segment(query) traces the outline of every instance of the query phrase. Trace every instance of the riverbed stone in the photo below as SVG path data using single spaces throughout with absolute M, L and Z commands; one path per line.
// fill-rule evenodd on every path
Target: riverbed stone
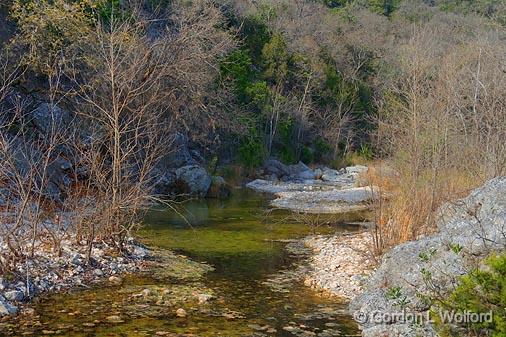
M 98 277 L 102 277 L 104 274 L 104 272 L 100 269 L 96 268 L 98 269 L 94 269 L 93 272 L 93 274 Z
M 121 285 L 123 281 L 122 278 L 112 275 L 114 276 L 110 276 L 108 279 L 109 282 L 114 285 Z
M 12 290 L 4 292 L 4 296 L 7 300 L 12 301 L 19 302 L 23 300 L 25 296 L 23 291 L 15 290 Z
M 118 315 L 111 315 L 106 317 L 107 322 L 114 323 L 121 323 L 125 321 Z
M 176 316 L 182 318 L 186 317 L 187 315 L 187 314 L 186 310 L 182 308 L 178 308 L 176 311 Z
M 0 317 L 2 316 L 14 314 L 18 312 L 18 308 L 10 303 L 10 302 L 6 300 L 4 296 L 0 295 Z

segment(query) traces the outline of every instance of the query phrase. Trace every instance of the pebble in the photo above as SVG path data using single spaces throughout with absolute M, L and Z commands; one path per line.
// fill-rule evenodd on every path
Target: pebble
M 349 235 L 321 236 L 314 236 L 304 239 L 305 244 L 314 250 L 313 256 L 310 260 L 310 272 L 304 277 L 303 284 L 309 287 L 327 291 L 331 294 L 348 300 L 353 298 L 360 293 L 367 276 L 371 274 L 375 267 L 370 251 L 372 244 L 372 237 L 369 231 L 357 234 Z
M 117 276 L 110 276 L 108 279 L 109 282 L 114 285 L 121 285 L 123 280 L 119 277 Z
M 95 269 L 93 272 L 93 273 L 95 276 L 99 276 L 100 277 L 104 275 L 104 272 L 100 269 Z
M 107 317 L 106 316 L 106 320 L 111 323 L 121 323 L 125 322 L 121 319 L 121 317 L 117 315 L 112 315 Z
M 183 318 L 187 316 L 187 311 L 182 308 L 180 308 L 176 310 L 176 316 L 179 317 Z
M 11 290 L 13 291 L 8 291 L 4 292 L 4 296 L 7 300 L 12 301 L 19 302 L 23 300 L 24 298 L 25 297 L 23 292 L 18 290 Z

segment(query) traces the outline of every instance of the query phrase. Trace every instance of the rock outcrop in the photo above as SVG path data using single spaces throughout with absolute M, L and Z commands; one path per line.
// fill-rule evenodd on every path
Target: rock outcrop
M 403 310 L 425 316 L 431 305 L 424 298 L 432 292 L 435 284 L 439 294 L 449 294 L 458 283 L 459 277 L 478 265 L 480 261 L 492 251 L 504 250 L 506 246 L 506 176 L 490 180 L 483 186 L 473 191 L 468 197 L 442 206 L 438 212 L 438 233 L 418 240 L 398 245 L 385 255 L 380 266 L 367 283 L 365 292 L 357 297 L 351 302 L 350 309 L 354 316 L 364 328 L 363 337 L 390 336 L 435 336 L 437 332 L 428 324 L 416 325 L 397 321 L 383 322 L 372 318 L 373 313 L 376 317 L 389 316 Z
M 52 132 L 61 132 L 71 121 L 71 116 L 69 112 L 63 109 L 56 105 L 49 103 L 41 103 L 32 113 L 32 121 L 36 128 L 43 134 L 48 134 Z
M 248 188 L 261 192 L 274 194 L 276 198 L 270 204 L 274 207 L 308 213 L 332 214 L 362 211 L 370 208 L 370 201 L 375 197 L 376 189 L 369 187 L 355 187 L 359 174 L 367 171 L 367 167 L 363 166 L 348 167 L 339 171 L 328 168 L 322 168 L 313 170 L 302 163 L 287 166 L 275 160 L 268 160 L 264 166 L 264 179 L 258 179 L 246 184 Z
M 203 166 L 204 160 L 197 150 L 190 150 L 189 145 L 188 138 L 184 135 L 180 133 L 175 133 L 171 151 L 161 159 L 153 172 L 154 175 L 158 177 L 154 193 L 161 196 L 170 197 L 180 195 L 188 195 L 201 197 L 205 197 L 209 190 L 211 183 L 211 177 Z
M 211 177 L 203 167 L 196 165 L 189 165 L 178 168 L 175 172 L 176 176 L 176 184 L 177 188 L 180 193 L 192 195 L 200 197 L 206 196 L 211 185 Z

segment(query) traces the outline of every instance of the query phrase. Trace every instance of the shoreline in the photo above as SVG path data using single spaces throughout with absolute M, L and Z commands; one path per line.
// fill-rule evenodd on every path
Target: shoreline
M 318 291 L 322 292 L 328 296 L 336 296 L 349 302 L 363 291 L 365 283 L 374 271 L 376 264 L 370 249 L 372 242 L 372 238 L 369 232 L 361 232 L 352 234 L 324 235 L 311 236 L 301 239 L 305 246 L 309 248 L 312 252 L 308 260 L 308 273 L 304 275 L 304 285 Z
M 36 251 L 32 259 L 28 259 L 17 267 L 11 274 L 0 277 L 0 317 L 12 316 L 17 314 L 21 311 L 29 309 L 30 305 L 35 297 L 77 289 L 84 289 L 89 288 L 98 283 L 107 281 L 114 284 L 120 284 L 124 275 L 142 271 L 153 258 L 153 251 L 134 239 L 130 238 L 125 245 L 126 254 L 119 254 L 111 247 L 105 243 L 98 243 L 94 244 L 89 265 L 86 265 L 86 256 L 83 252 L 83 246 L 77 246 L 68 240 L 62 241 L 62 248 L 60 254 L 54 252 L 41 246 Z

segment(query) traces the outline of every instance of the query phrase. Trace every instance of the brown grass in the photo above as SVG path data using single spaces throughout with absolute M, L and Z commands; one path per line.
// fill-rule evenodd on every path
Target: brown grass
M 395 245 L 403 242 L 417 239 L 421 236 L 430 234 L 436 231 L 436 210 L 444 203 L 464 197 L 474 188 L 484 182 L 479 176 L 474 176 L 460 171 L 450 170 L 438 172 L 436 177 L 429 172 L 425 172 L 416 180 L 408 171 L 396 170 L 384 162 L 376 162 L 370 166 L 369 171 L 361 177 L 361 183 L 377 186 L 382 196 L 375 202 L 374 213 L 375 227 L 372 228 L 374 239 L 374 252 L 379 256 Z

